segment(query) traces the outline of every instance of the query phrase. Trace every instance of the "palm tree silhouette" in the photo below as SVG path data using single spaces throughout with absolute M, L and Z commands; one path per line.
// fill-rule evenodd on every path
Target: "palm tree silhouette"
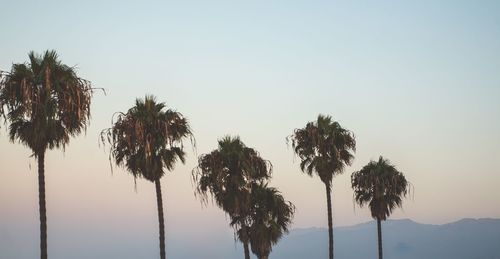
M 160 257 L 166 259 L 165 244 L 164 220 L 161 189 L 160 180 L 165 173 L 165 169 L 169 171 L 173 170 L 175 164 L 179 159 L 183 164 L 185 161 L 185 153 L 183 149 L 183 142 L 186 138 L 190 138 L 193 142 L 193 135 L 187 120 L 182 114 L 170 109 L 166 109 L 165 103 L 157 102 L 153 96 L 146 96 L 144 100 L 140 99 L 136 99 L 135 106 L 131 108 L 125 113 L 119 113 L 116 121 L 111 128 L 106 129 L 101 132 L 101 143 L 110 142 L 110 157 L 117 165 L 125 168 L 136 178 L 143 178 L 154 183 L 156 189 L 159 229 Z
M 331 194 L 332 180 L 335 175 L 343 173 L 345 166 L 351 164 L 356 146 L 355 138 L 353 133 L 341 127 L 339 123 L 335 121 L 329 116 L 319 115 L 316 122 L 308 122 L 304 128 L 295 129 L 293 134 L 287 138 L 291 142 L 295 152 L 301 160 L 300 167 L 303 172 L 311 176 L 315 173 L 320 177 L 321 181 L 325 184 L 326 192 L 328 216 L 329 238 L 329 258 L 333 259 L 334 255 L 333 236 L 333 230 L 331 198 Z
M 251 184 L 261 180 L 267 179 L 271 176 L 272 170 L 272 166 L 270 162 L 261 158 L 258 152 L 253 149 L 248 147 L 237 137 L 226 136 L 218 141 L 218 148 L 207 154 L 199 156 L 198 166 L 193 171 L 193 179 L 196 184 L 196 188 L 195 193 L 200 196 L 202 202 L 207 202 L 209 194 L 211 195 L 216 204 L 226 212 L 231 218 L 231 225 L 236 231 L 238 239 L 242 242 L 246 259 L 250 259 L 249 238 L 249 234 L 250 220 L 249 222 L 250 204 Z
M 278 190 L 261 182 L 252 184 L 251 198 L 251 209 L 250 218 L 252 223 L 249 228 L 249 233 L 252 252 L 260 259 L 267 259 L 272 250 L 272 246 L 276 244 L 283 235 L 283 234 L 288 233 L 288 229 L 292 221 L 295 210 L 295 206 L 290 202 L 286 201 Z
M 354 197 L 356 202 L 361 206 L 368 205 L 371 211 L 372 217 L 377 220 L 378 238 L 378 247 L 379 259 L 383 259 L 381 221 L 387 219 L 395 208 L 402 206 L 402 198 L 405 197 L 408 191 L 409 185 L 404 175 L 396 169 L 394 165 L 391 165 L 389 161 L 380 156 L 378 162 L 371 161 L 359 171 L 353 173 L 351 177 L 352 188 L 354 189 Z
M 9 124 L 9 134 L 11 142 L 18 142 L 30 148 L 38 163 L 39 214 L 40 220 L 40 257 L 44 259 L 48 257 L 47 244 L 47 224 L 45 190 L 45 177 L 44 162 L 46 151 L 56 148 L 64 148 L 69 143 L 70 139 L 85 130 L 89 122 L 90 116 L 90 105 L 93 92 L 90 82 L 78 77 L 73 68 L 61 63 L 55 51 L 47 51 L 42 55 L 29 52 L 29 62 L 13 64 L 10 73 L 5 73 L 0 82 L 0 106 L 5 107 L 4 114 Z

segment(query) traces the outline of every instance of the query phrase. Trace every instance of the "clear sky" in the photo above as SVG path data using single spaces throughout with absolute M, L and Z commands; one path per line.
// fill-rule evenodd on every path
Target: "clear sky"
M 355 163 L 333 181 L 334 226 L 349 225 L 370 220 L 367 209 L 354 208 L 349 175 L 380 155 L 386 157 L 404 172 L 415 188 L 413 198 L 404 201 L 404 210 L 397 210 L 392 218 L 407 218 L 426 223 L 443 223 L 466 217 L 500 217 L 500 168 L 500 1 L 263 1 L 13 1 L 1 0 L 0 70 L 9 71 L 13 63 L 25 62 L 29 51 L 57 50 L 64 63 L 77 66 L 79 75 L 106 89 L 107 95 L 96 93 L 92 107 L 92 121 L 86 135 L 73 140 L 65 151 L 52 151 L 47 154 L 46 175 L 49 239 L 58 240 L 69 246 L 87 233 L 99 233 L 104 238 L 133 243 L 135 237 L 156 239 L 157 218 L 153 184 L 139 179 L 135 193 L 133 178 L 120 168 L 111 174 L 106 150 L 98 146 L 98 132 L 109 126 L 113 112 L 127 110 L 137 97 L 153 94 L 189 118 L 197 140 L 197 154 L 190 150 L 186 165 L 180 165 L 162 181 L 166 211 L 167 236 L 202 237 L 218 231 L 230 231 L 224 213 L 210 205 L 204 209 L 194 196 L 191 175 L 197 156 L 215 149 L 217 139 L 227 134 L 239 135 L 248 146 L 256 148 L 263 157 L 272 161 L 275 171 L 271 185 L 278 187 L 298 208 L 293 227 L 327 226 L 325 189 L 318 178 L 310 178 L 300 172 L 298 161 L 284 140 L 293 130 L 316 118 L 319 113 L 327 114 L 355 133 L 358 144 Z M 8 142 L 4 125 L 0 130 L 0 242 L 21 243 L 28 237 L 36 245 L 38 236 L 38 217 L 36 163 L 26 147 Z

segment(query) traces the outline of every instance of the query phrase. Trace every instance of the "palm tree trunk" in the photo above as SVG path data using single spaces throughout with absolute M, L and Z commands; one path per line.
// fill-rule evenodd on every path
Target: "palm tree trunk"
M 329 184 L 324 184 L 326 185 L 327 203 L 328 217 L 329 237 L 329 259 L 333 259 L 334 257 L 334 250 L 333 231 L 332 214 L 331 195 L 331 188 Z
M 378 236 L 378 249 L 379 259 L 383 259 L 382 241 L 382 235 L 381 222 L 380 218 L 377 218 Z
M 41 259 L 47 259 L 48 255 L 47 248 L 47 224 L 46 209 L 45 192 L 44 159 L 45 153 L 45 149 L 37 154 L 38 164 L 38 178 L 39 200 L 39 207 L 40 229 L 40 251 Z
M 242 242 L 244 250 L 244 258 L 246 259 L 250 259 L 249 239 L 248 227 L 246 226 L 244 222 L 240 222 L 241 226 L 242 234 L 240 237 L 240 241 Z
M 156 190 L 157 204 L 158 214 L 159 228 L 159 232 L 160 252 L 160 258 L 162 259 L 166 259 L 165 244 L 164 221 L 163 207 L 162 202 L 162 198 L 160 180 L 158 179 L 156 180 L 155 181 Z
M 248 241 L 247 241 L 243 243 L 244 247 L 244 251 L 245 259 L 250 259 L 250 253 Z

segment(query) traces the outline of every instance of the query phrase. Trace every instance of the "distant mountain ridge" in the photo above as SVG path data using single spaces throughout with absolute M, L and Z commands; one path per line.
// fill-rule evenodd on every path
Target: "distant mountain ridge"
M 500 259 L 500 219 L 485 218 L 475 219 L 468 218 L 454 222 L 441 225 L 421 224 L 409 219 L 389 220 L 383 223 L 384 259 L 390 259 L 477 259 Z M 327 258 L 327 229 L 319 228 L 293 229 L 289 235 L 282 239 L 273 250 L 270 258 L 281 259 L 301 259 L 308 258 L 313 259 Z M 334 233 L 336 259 L 353 259 L 376 258 L 376 247 L 377 243 L 376 234 L 376 225 L 375 220 L 351 226 L 335 228 Z
M 391 220 L 383 222 L 384 259 L 500 259 L 500 219 L 464 219 L 454 222 L 440 225 L 422 224 L 409 219 Z M 102 240 L 97 232 L 92 229 L 88 231 L 82 230 L 77 238 L 53 234 L 51 239 L 57 249 L 52 249 L 51 259 L 115 259 L 158 258 L 156 238 L 148 233 L 133 233 L 139 237 L 130 244 L 119 239 L 122 234 L 116 234 L 115 239 Z M 243 258 L 243 251 L 240 243 L 235 241 L 233 233 L 229 228 L 224 228 L 219 231 L 209 233 L 203 232 L 187 232 L 167 235 L 167 257 L 174 259 L 236 259 Z M 328 259 L 328 239 L 327 229 L 314 227 L 291 230 L 273 249 L 269 259 Z M 336 227 L 334 233 L 335 259 L 377 259 L 376 221 L 371 221 L 351 226 Z M 0 258 L 18 258 L 25 259 L 38 257 L 37 236 L 32 234 L 32 227 L 15 226 L 16 231 L 9 231 L 9 226 L 0 225 Z

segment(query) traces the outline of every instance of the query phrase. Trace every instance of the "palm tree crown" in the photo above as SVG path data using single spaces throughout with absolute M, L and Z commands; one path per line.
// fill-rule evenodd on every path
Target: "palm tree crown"
M 110 158 L 114 158 L 117 165 L 125 167 L 135 178 L 144 178 L 152 182 L 162 177 L 165 173 L 165 169 L 172 170 L 177 160 L 185 163 L 185 153 L 183 147 L 183 140 L 186 138 L 193 140 L 193 135 L 187 120 L 182 114 L 171 109 L 166 109 L 165 103 L 157 102 L 153 96 L 146 96 L 145 99 L 137 99 L 134 107 L 130 108 L 126 113 L 119 113 L 113 127 L 103 130 L 101 134 L 101 140 L 103 143 L 107 142 L 111 144 Z
M 281 194 L 277 189 L 270 187 L 263 183 L 252 183 L 251 206 L 250 218 L 252 223 L 249 228 L 249 233 L 252 252 L 258 256 L 258 258 L 267 258 L 269 254 L 272 250 L 272 246 L 276 244 L 283 235 L 283 234 L 288 233 L 288 229 L 292 221 L 295 210 L 295 206 L 290 202 L 285 200 Z
M 372 217 L 376 219 L 385 220 L 387 219 L 395 208 L 402 206 L 402 198 L 405 197 L 408 191 L 409 184 L 404 175 L 400 172 L 386 159 L 381 156 L 377 162 L 371 161 L 359 171 L 353 173 L 351 177 L 352 186 L 354 190 L 354 197 L 357 203 L 361 206 L 367 205 L 370 209 Z
M 47 51 L 42 55 L 38 55 L 33 52 L 29 53 L 30 63 L 13 64 L 11 72 L 4 75 L 0 81 L 0 106 L 6 106 L 6 118 L 10 122 L 9 133 L 11 141 L 18 141 L 33 150 L 35 156 L 46 149 L 64 147 L 69 141 L 71 136 L 76 136 L 87 127 L 90 117 L 90 103 L 93 92 L 89 81 L 79 78 L 73 68 L 61 63 L 55 51 Z
M 316 122 L 308 122 L 304 128 L 296 129 L 293 134 L 289 137 L 295 152 L 301 160 L 300 166 L 301 170 L 311 176 L 316 173 L 324 183 L 330 185 L 333 178 L 336 174 L 342 173 L 346 165 L 350 165 L 354 157 L 352 153 L 356 148 L 356 141 L 353 133 L 341 127 L 339 123 L 335 121 L 329 116 L 319 115 Z
M 226 136 L 218 141 L 218 148 L 210 153 L 200 156 L 198 166 L 193 172 L 193 178 L 197 184 L 196 189 L 196 193 L 200 195 L 203 201 L 207 200 L 209 194 L 211 194 L 215 201 L 221 208 L 225 208 L 233 212 L 242 211 L 244 206 L 238 203 L 242 202 L 233 194 L 250 189 L 250 183 L 260 180 L 264 180 L 270 178 L 272 173 L 272 164 L 268 161 L 263 159 L 256 150 L 248 147 L 237 137 Z

